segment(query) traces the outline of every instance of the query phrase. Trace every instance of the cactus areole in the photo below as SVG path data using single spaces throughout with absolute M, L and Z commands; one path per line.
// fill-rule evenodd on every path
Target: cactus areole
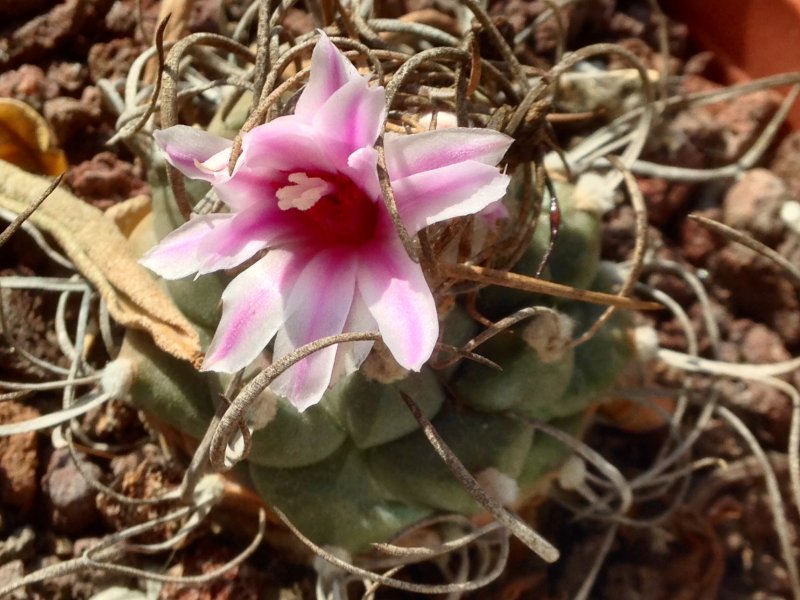
M 626 316 L 617 313 L 590 340 L 575 347 L 565 342 L 592 326 L 604 308 L 495 287 L 481 289 L 474 307 L 494 321 L 537 304 L 554 324 L 525 322 L 501 332 L 475 350 L 503 368 L 502 372 L 468 359 L 434 369 L 428 362 L 437 341 L 460 348 L 482 331 L 461 300 L 450 303 L 440 316 L 420 266 L 408 256 L 385 205 L 378 177 L 376 142 L 384 127 L 385 92 L 364 78 L 323 33 L 313 52 L 310 78 L 291 115 L 279 117 L 243 135 L 242 152 L 230 174 L 231 141 L 180 125 L 154 134 L 169 162 L 189 177 L 210 182 L 228 212 L 193 217 L 145 254 L 142 263 L 168 280 L 173 299 L 188 317 L 207 314 L 196 303 L 217 305 L 221 293 L 223 310 L 201 371 L 160 351 L 145 336 L 129 330 L 123 354 L 138 365 L 131 396 L 137 405 L 196 437 L 202 436 L 216 408 L 214 400 L 231 379 L 228 373 L 246 369 L 245 382 L 270 342 L 274 360 L 315 339 L 345 332 L 380 331 L 384 346 L 362 365 L 374 343 L 362 342 L 324 349 L 289 368 L 259 399 L 268 419 L 246 415 L 253 435 L 245 469 L 238 471 L 270 505 L 280 508 L 312 541 L 360 551 L 439 511 L 471 515 L 482 510 L 436 454 L 402 399 L 411 397 L 458 459 L 496 499 L 510 506 L 529 498 L 567 453 L 562 443 L 535 430 L 533 418 L 574 434 L 580 431 L 587 407 L 608 389 L 631 355 Z M 521 167 L 510 178 L 497 168 L 512 140 L 506 135 L 480 128 L 451 128 L 417 134 L 384 136 L 386 167 L 402 223 L 412 236 L 430 224 L 480 212 L 490 220 L 507 216 L 501 198 L 514 215 L 531 183 Z M 557 186 L 563 224 L 543 276 L 563 284 L 604 291 L 614 289 L 613 273 L 600 265 L 600 214 L 581 208 L 571 183 Z M 513 271 L 534 276 L 547 249 L 549 222 L 543 213 Z M 168 186 L 154 184 L 154 218 L 170 211 L 174 202 Z M 250 263 L 224 288 L 224 277 L 205 274 L 238 266 Z M 196 323 L 211 335 L 217 316 Z M 560 339 L 538 339 L 552 329 Z
M 399 365 L 417 372 L 432 353 L 439 331 L 436 305 L 419 265 L 407 255 L 385 205 L 379 183 L 375 143 L 383 127 L 386 109 L 384 88 L 371 85 L 322 33 L 313 53 L 310 78 L 292 115 L 279 117 L 244 134 L 241 155 L 232 174 L 227 171 L 232 142 L 182 125 L 154 133 L 169 162 L 189 177 L 209 181 L 231 212 L 194 217 L 149 252 L 140 262 L 164 278 L 173 279 L 236 267 L 268 247 L 268 253 L 233 280 L 223 294 L 223 314 L 202 369 L 232 373 L 249 365 L 275 336 L 274 355 L 276 360 L 308 342 L 344 332 L 378 331 Z M 437 221 L 479 212 L 504 196 L 509 178 L 496 167 L 513 140 L 504 134 L 484 129 L 460 128 L 409 135 L 387 135 L 384 142 L 387 167 L 401 220 L 410 235 Z M 271 388 L 301 410 L 316 404 L 334 379 L 357 370 L 371 348 L 372 341 L 323 349 L 289 368 Z

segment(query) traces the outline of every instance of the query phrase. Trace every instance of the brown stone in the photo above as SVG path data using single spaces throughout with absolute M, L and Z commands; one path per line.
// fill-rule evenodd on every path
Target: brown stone
M 783 204 L 791 195 L 781 178 L 765 169 L 753 169 L 748 171 L 728 190 L 723 202 L 723 222 L 731 227 L 747 232 L 757 239 L 769 245 L 773 244 L 780 240 L 786 228 L 779 216 Z
M 36 474 L 38 463 L 38 452 L 37 435 L 34 431 L 10 436 L 0 437 L 0 502 L 15 507 L 25 515 L 31 510 L 37 491 L 37 481 Z M 38 417 L 39 413 L 35 409 L 13 401 L 0 402 L 0 423 L 5 424 L 20 422 Z

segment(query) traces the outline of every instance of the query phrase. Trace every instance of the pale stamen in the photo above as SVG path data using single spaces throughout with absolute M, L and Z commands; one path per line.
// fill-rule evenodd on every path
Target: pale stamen
M 335 191 L 335 186 L 329 182 L 321 178 L 315 177 L 309 177 L 305 172 L 297 172 L 290 175 L 287 179 L 294 185 L 288 185 L 277 190 L 276 195 L 278 199 L 278 206 L 283 210 L 287 210 L 293 208 L 303 211 L 310 209 L 323 197 L 332 193 Z

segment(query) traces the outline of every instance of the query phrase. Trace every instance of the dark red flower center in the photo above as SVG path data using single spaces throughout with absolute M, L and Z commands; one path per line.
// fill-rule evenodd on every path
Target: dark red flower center
M 286 186 L 278 190 L 279 207 L 296 212 L 296 217 L 312 239 L 324 245 L 359 245 L 368 241 L 374 237 L 378 206 L 349 178 L 339 174 L 333 175 L 326 173 L 299 173 L 290 174 Z

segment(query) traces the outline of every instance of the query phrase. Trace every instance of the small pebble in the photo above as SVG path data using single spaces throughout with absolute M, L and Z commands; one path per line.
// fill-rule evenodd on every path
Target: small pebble
M 52 509 L 52 523 L 55 530 L 67 534 L 77 534 L 94 524 L 99 514 L 95 503 L 96 491 L 84 478 L 78 470 L 66 449 L 55 451 L 51 457 L 46 473 L 42 480 L 43 489 Z M 99 467 L 93 463 L 83 462 L 82 468 L 96 478 L 100 478 L 102 473 Z
M 744 174 L 728 191 L 723 202 L 723 222 L 732 227 L 749 233 L 764 243 L 773 244 L 781 239 L 784 231 L 784 224 L 780 218 L 781 209 L 790 193 L 781 178 L 765 169 L 752 169 Z

